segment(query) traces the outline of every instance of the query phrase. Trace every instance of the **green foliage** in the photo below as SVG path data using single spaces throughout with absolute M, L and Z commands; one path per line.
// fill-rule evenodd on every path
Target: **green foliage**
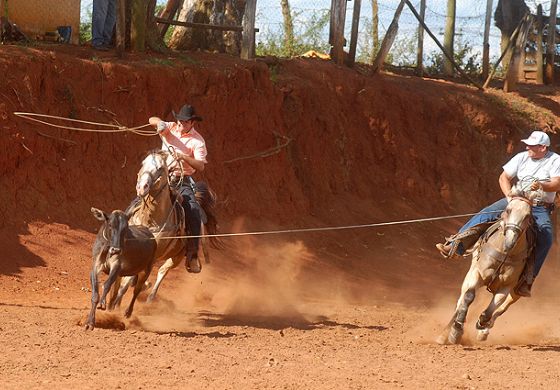
M 292 11 L 292 18 L 295 26 L 300 26 L 294 29 L 294 42 L 286 42 L 284 32 L 278 32 L 270 31 L 266 32 L 265 39 L 257 44 L 256 49 L 256 54 L 260 56 L 270 55 L 280 57 L 290 57 L 289 47 L 293 47 L 293 55 L 300 55 L 310 50 L 314 50 L 322 52 L 328 52 L 330 48 L 329 44 L 325 39 L 324 32 L 328 25 L 330 17 L 330 10 L 319 10 L 306 20 L 302 16 L 302 12 L 296 12 Z
M 481 71 L 481 65 L 480 54 L 473 52 L 474 48 L 468 42 L 463 42 L 459 39 L 455 42 L 454 58 L 455 62 L 468 74 L 474 76 L 480 75 Z M 432 51 L 428 58 L 427 65 L 425 68 L 426 72 L 432 75 L 443 74 L 443 66 L 444 56 L 441 51 Z
M 366 18 L 361 24 L 362 28 L 358 35 L 358 40 L 356 58 L 356 62 L 368 63 L 372 62 L 380 47 L 374 47 L 373 36 L 373 23 L 372 19 Z
M 91 41 L 92 37 L 92 11 L 88 10 L 86 17 L 82 19 L 80 23 L 79 40 L 80 44 L 83 44 L 87 42 Z
M 172 67 L 174 66 L 174 62 L 171 59 L 167 58 L 150 57 L 148 61 L 154 64 Z
M 417 58 L 417 43 L 418 37 L 417 33 L 411 35 L 397 36 L 387 57 L 386 62 L 392 64 L 396 66 L 407 67 L 411 67 L 415 66 Z

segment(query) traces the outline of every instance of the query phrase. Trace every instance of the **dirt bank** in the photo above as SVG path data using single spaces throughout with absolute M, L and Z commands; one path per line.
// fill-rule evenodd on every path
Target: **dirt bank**
M 467 262 L 443 262 L 432 245 L 461 224 L 464 219 L 360 229 L 228 239 L 226 250 L 212 253 L 212 264 L 205 264 L 202 276 L 187 275 L 181 266 L 163 285 L 161 300 L 153 309 L 141 303 L 132 322 L 125 322 L 117 315 L 107 317 L 107 328 L 85 334 L 78 325 L 89 304 L 89 254 L 97 221 L 89 214 L 91 205 L 108 210 L 125 207 L 133 196 L 136 174 L 143 154 L 159 145 L 158 139 L 133 134 L 78 132 L 44 126 L 15 116 L 13 112 L 31 112 L 126 126 L 144 125 L 150 115 L 168 118 L 186 101 L 194 105 L 204 119 L 200 128 L 208 143 L 209 161 L 204 177 L 218 194 L 221 232 L 353 225 L 405 220 L 472 212 L 499 195 L 497 180 L 501 165 L 521 148 L 519 140 L 534 124 L 556 131 L 560 97 L 555 87 L 522 86 L 520 93 L 509 97 L 495 91 L 486 93 L 455 83 L 385 74 L 373 76 L 315 59 L 267 62 L 261 60 L 246 62 L 229 56 L 189 53 L 171 57 L 132 55 L 120 60 L 111 53 L 93 53 L 84 48 L 71 53 L 66 48 L 1 46 L 0 53 L 0 150 L 0 244 L 4 248 L 0 261 L 0 337 L 7 351 L 0 363 L 6 371 L 5 386 L 42 387 L 51 383 L 74 388 L 93 378 L 110 387 L 209 387 L 220 388 L 273 387 L 427 387 L 496 387 L 507 378 L 514 380 L 509 387 L 551 385 L 559 379 L 544 368 L 558 360 L 559 336 L 553 325 L 559 319 L 524 303 L 514 307 L 490 345 L 441 348 L 431 342 L 450 314 Z M 555 251 L 545 268 L 533 302 L 557 312 L 557 291 L 551 287 L 559 265 Z M 91 367 L 90 355 L 113 355 L 117 344 L 131 358 L 116 358 L 116 367 L 128 376 L 101 374 L 108 365 L 102 358 L 94 359 L 94 370 L 75 370 L 76 362 Z M 523 372 L 535 374 L 530 381 L 516 370 L 499 375 L 507 366 L 497 362 L 508 361 Z M 137 367 L 142 362 L 155 369 L 156 378 Z M 492 362 L 482 371 L 472 361 Z M 115 331 L 121 321 L 127 330 Z

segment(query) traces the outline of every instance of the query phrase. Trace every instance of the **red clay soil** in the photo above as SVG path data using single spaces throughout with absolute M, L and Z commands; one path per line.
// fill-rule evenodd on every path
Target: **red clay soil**
M 213 252 L 201 275 L 189 275 L 182 266 L 170 273 L 155 304 L 138 303 L 132 320 L 124 320 L 121 312 L 99 313 L 97 329 L 86 332 L 82 326 L 90 306 L 90 253 L 98 223 L 90 213 L 91 205 L 109 211 L 125 207 L 133 196 L 136 174 L 143 154 L 160 145 L 157 138 L 132 134 L 79 132 L 45 126 L 15 116 L 13 112 L 30 112 L 126 126 L 142 126 L 152 114 L 168 118 L 186 102 L 193 104 L 204 118 L 199 129 L 207 141 L 210 159 L 203 177 L 219 195 L 220 232 L 236 232 L 355 225 L 409 220 L 474 212 L 500 195 L 497 180 L 501 165 L 522 147 L 518 141 L 535 124 L 556 132 L 560 95 L 556 87 L 521 86 L 520 93 L 507 96 L 497 91 L 484 93 L 460 84 L 388 74 L 372 76 L 313 58 L 284 61 L 243 61 L 229 56 L 194 53 L 171 56 L 131 54 L 120 60 L 112 53 L 94 53 L 85 48 L 0 46 L 0 54 L 0 280 L 1 388 L 216 388 L 223 389 L 268 388 L 555 388 L 560 378 L 560 338 L 557 278 L 560 267 L 556 246 L 535 286 L 534 297 L 517 303 L 496 324 L 487 343 L 474 340 L 474 321 L 490 297 L 482 290 L 471 310 L 462 346 L 441 346 L 433 342 L 452 314 L 468 261 L 444 261 L 432 246 L 463 223 L 465 218 L 356 229 L 225 238 L 226 249 Z

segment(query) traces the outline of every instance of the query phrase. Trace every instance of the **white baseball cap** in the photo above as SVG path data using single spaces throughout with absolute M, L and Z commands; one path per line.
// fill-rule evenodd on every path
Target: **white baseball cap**
M 521 140 L 521 142 L 525 143 L 527 145 L 532 146 L 539 145 L 550 146 L 550 140 L 549 136 L 545 133 L 541 131 L 533 131 L 530 136 L 526 139 Z

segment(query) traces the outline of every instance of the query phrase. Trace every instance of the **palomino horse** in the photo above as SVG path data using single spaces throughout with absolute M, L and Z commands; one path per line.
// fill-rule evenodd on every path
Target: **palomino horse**
M 156 281 L 148 297 L 149 302 L 154 299 L 161 284 L 170 269 L 177 267 L 185 257 L 185 239 L 177 238 L 167 238 L 185 235 L 185 218 L 183 209 L 175 194 L 172 200 L 168 169 L 166 161 L 171 158 L 169 152 L 158 150 L 149 153 L 143 161 L 137 177 L 137 195 L 142 199 L 134 209 L 130 224 L 147 226 L 153 233 L 157 242 L 156 261 L 165 260 L 164 264 L 159 268 Z M 206 215 L 206 222 L 203 230 L 210 234 L 217 234 L 217 222 L 214 212 L 215 196 L 205 185 L 197 188 L 196 197 Z M 215 247 L 219 247 L 219 240 L 210 237 L 210 243 Z M 205 250 L 205 259 L 207 254 Z
M 463 282 L 455 313 L 446 327 L 436 341 L 441 344 L 451 343 L 456 344 L 460 342 L 469 306 L 474 301 L 476 290 L 483 285 L 492 293 L 493 297 L 488 307 L 482 312 L 476 325 L 478 330 L 477 339 L 482 342 L 487 339 L 489 332 L 498 317 L 504 313 L 520 296 L 516 294 L 515 289 L 523 272 L 527 260 L 532 255 L 534 238 L 532 228 L 528 229 L 532 224 L 531 206 L 538 195 L 538 191 L 530 191 L 526 192 L 514 186 L 510 194 L 510 201 L 503 213 L 497 229 L 491 229 L 479 239 L 474 248 L 472 256 L 472 262 Z M 532 272 L 532 266 L 526 272 Z

